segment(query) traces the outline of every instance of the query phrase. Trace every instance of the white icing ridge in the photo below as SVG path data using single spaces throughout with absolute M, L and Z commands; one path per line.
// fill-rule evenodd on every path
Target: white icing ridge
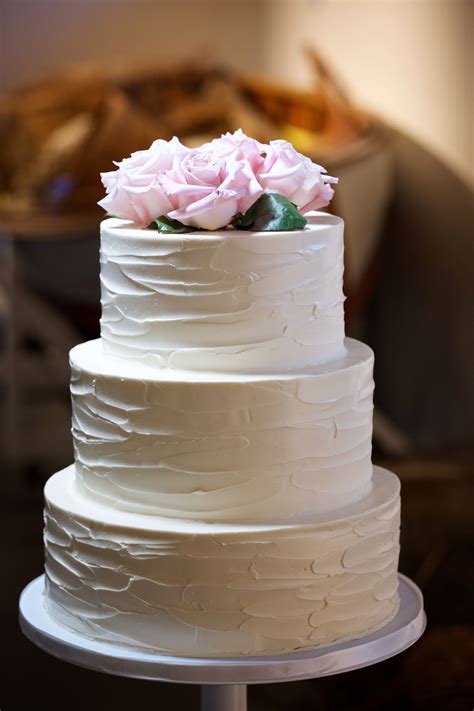
M 118 512 L 85 495 L 76 486 L 73 465 L 50 478 L 45 488 L 46 606 L 55 621 L 90 638 L 167 653 L 201 657 L 270 654 L 299 650 L 359 636 L 389 621 L 398 610 L 397 573 L 399 546 L 399 482 L 396 476 L 375 466 L 372 491 L 362 501 L 340 510 L 336 518 L 326 513 L 303 525 L 251 525 L 209 524 Z
M 113 508 L 149 514 L 208 521 L 301 520 L 321 512 L 334 510 L 363 498 L 370 490 L 372 473 L 371 452 L 372 425 L 373 353 L 366 345 L 347 339 L 345 358 L 315 369 L 313 374 L 277 376 L 216 376 L 211 380 L 203 374 L 165 372 L 104 355 L 100 340 L 84 343 L 71 350 L 73 424 L 76 470 L 85 490 Z
M 301 372 L 317 364 L 344 356 L 343 265 L 343 220 L 323 213 L 309 213 L 306 229 L 296 232 L 249 232 L 229 230 L 171 235 L 159 234 L 155 231 L 134 228 L 132 223 L 114 218 L 101 222 L 101 273 L 102 307 L 101 334 L 106 350 L 113 355 L 148 362 L 156 367 L 181 370 L 264 373 Z

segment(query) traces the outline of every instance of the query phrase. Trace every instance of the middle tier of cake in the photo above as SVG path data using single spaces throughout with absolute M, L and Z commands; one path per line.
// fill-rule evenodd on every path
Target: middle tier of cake
M 105 354 L 100 339 L 79 345 L 71 351 L 73 428 L 78 485 L 108 506 L 126 511 L 193 520 L 241 522 L 252 521 L 304 520 L 357 502 L 370 492 L 372 472 L 371 453 L 372 422 L 373 354 L 368 346 L 346 338 L 347 356 L 332 363 L 318 366 L 310 374 L 265 376 L 206 374 L 162 370 Z

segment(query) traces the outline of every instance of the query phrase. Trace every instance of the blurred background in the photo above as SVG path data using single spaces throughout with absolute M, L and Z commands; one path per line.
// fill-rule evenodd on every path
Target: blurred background
M 155 138 L 177 135 L 189 146 L 238 128 L 263 141 L 283 137 L 341 179 L 331 210 L 346 220 L 345 292 L 347 333 L 368 342 L 376 351 L 376 406 L 374 420 L 374 460 L 393 469 L 402 479 L 403 501 L 401 570 L 415 579 L 425 593 L 429 627 L 422 640 L 407 653 L 379 665 L 337 678 L 252 688 L 249 693 L 249 709 L 465 709 L 473 707 L 472 663 L 473 515 L 474 394 L 473 303 L 473 2 L 465 0 L 0 0 L 0 460 L 3 472 L 1 547 L 8 562 L 8 577 L 0 588 L 4 636 L 9 642 L 11 669 L 0 693 L 1 709 L 22 709 L 42 698 L 48 684 L 47 708 L 63 708 L 66 692 L 69 709 L 144 708 L 157 700 L 197 709 L 198 689 L 111 678 L 72 667 L 46 656 L 21 637 L 16 621 L 17 596 L 28 580 L 42 572 L 42 487 L 48 476 L 71 462 L 68 349 L 99 334 L 98 226 L 103 213 L 95 204 L 103 192 L 98 175 L 132 151 L 148 147 Z

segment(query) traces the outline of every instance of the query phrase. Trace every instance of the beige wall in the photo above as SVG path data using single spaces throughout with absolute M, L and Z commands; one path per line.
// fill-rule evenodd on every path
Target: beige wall
M 313 78 L 301 49 L 306 45 L 314 45 L 338 73 L 355 99 L 413 137 L 447 163 L 466 181 L 474 183 L 473 126 L 473 26 L 474 4 L 468 0 L 307 0 L 268 0 L 267 33 L 272 40 L 265 47 L 264 69 L 271 74 L 304 85 L 310 84 Z
M 7 90 L 30 82 L 71 65 L 89 63 L 121 68 L 136 63 L 171 62 L 184 59 L 217 59 L 247 70 L 254 69 L 262 65 L 262 46 L 258 39 L 265 9 L 262 3 L 247 0 L 0 0 L 0 85 Z
M 122 66 L 135 62 L 171 61 L 181 58 L 210 56 L 245 70 L 263 71 L 276 77 L 302 85 L 310 84 L 313 76 L 301 50 L 306 43 L 316 46 L 337 71 L 357 101 L 405 131 L 446 162 L 465 180 L 474 183 L 472 118 L 473 102 L 472 69 L 472 28 L 474 3 L 465 0 L 0 0 L 0 83 L 4 90 L 29 82 L 68 65 L 86 62 Z

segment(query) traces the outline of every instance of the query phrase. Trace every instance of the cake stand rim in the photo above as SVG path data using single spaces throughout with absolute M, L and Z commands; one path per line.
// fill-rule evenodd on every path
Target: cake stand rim
M 423 605 L 423 596 L 417 585 L 405 575 L 398 573 L 400 602 L 399 610 L 392 620 L 375 631 L 351 640 L 286 654 L 261 656 L 202 658 L 165 655 L 131 649 L 110 643 L 97 642 L 69 630 L 54 621 L 49 615 L 43 603 L 44 574 L 30 581 L 21 592 L 19 604 L 19 620 L 22 633 L 39 648 L 57 658 L 83 668 L 113 675 L 152 681 L 206 685 L 278 683 L 323 677 L 352 671 L 384 661 L 406 650 L 421 637 L 426 627 L 426 616 Z

